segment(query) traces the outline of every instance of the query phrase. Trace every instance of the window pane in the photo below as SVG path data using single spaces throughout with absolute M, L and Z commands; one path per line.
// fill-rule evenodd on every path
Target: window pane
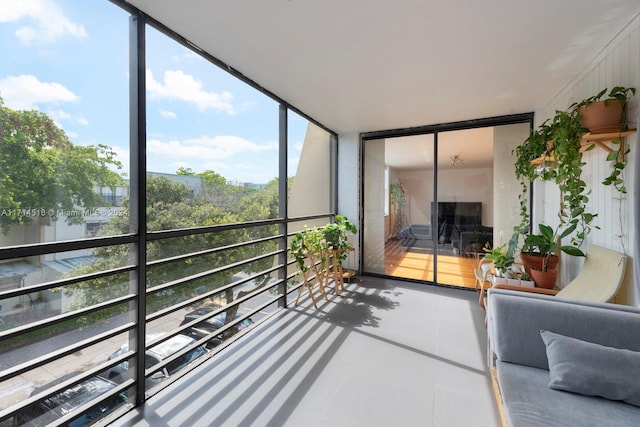
M 112 236 L 130 232 L 129 215 L 127 208 L 129 165 L 129 15 L 109 2 L 80 2 L 61 0 L 55 2 L 7 3 L 10 18 L 0 22 L 0 48 L 6 60 L 0 61 L 0 247 L 12 246 L 30 245 L 31 255 L 1 260 L 0 265 L 0 349 L 3 369 L 37 361 L 57 351 L 69 351 L 80 343 L 88 344 L 86 348 L 46 363 L 0 383 L 0 410 L 9 407 L 105 362 L 114 349 L 111 339 L 122 338 L 129 334 L 112 332 L 117 336 L 92 344 L 88 341 L 127 324 L 132 284 L 130 266 L 136 263 L 128 244 L 46 253 L 37 244 L 65 241 L 85 241 L 100 236 Z M 72 411 L 83 403 L 97 397 L 91 390 L 105 392 L 115 387 L 110 381 L 89 379 L 73 387 L 74 402 L 68 402 Z M 43 412 L 40 404 L 21 413 L 20 422 L 28 422 L 31 415 L 48 420 L 59 418 L 60 414 Z M 108 301 L 119 297 L 123 299 L 109 306 Z M 123 403 L 122 399 L 113 403 L 108 410 Z
M 61 1 L 47 9 L 38 4 L 31 8 L 16 9 L 12 20 L 4 20 L 0 26 L 0 48 L 6 60 L 0 61 L 0 126 L 2 133 L 0 140 L 0 169 L 3 176 L 0 182 L 0 246 L 89 238 L 104 233 L 103 227 L 115 217 L 128 216 L 128 212 L 120 206 L 127 193 L 129 130 L 128 101 L 128 17 L 123 11 L 107 2 L 96 4 Z M 45 22 L 61 31 L 49 31 L 38 22 Z
M 148 198 L 147 203 L 148 229 L 154 231 L 273 218 L 278 216 L 278 177 L 279 104 L 157 31 L 147 27 L 147 126 Z
M 290 217 L 295 217 L 329 213 L 331 209 L 331 188 L 333 181 L 331 177 L 331 135 L 321 128 L 289 110 L 288 117 L 289 128 L 288 137 L 288 170 L 289 178 L 293 177 L 288 207 Z

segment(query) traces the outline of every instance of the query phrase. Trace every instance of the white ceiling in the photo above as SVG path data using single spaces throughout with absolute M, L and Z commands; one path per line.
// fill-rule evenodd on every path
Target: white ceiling
M 492 167 L 493 161 L 493 139 L 494 130 L 491 126 L 474 129 L 443 132 L 438 135 L 438 169 L 463 168 L 483 168 Z M 385 163 L 399 170 L 433 169 L 434 138 L 432 134 L 408 136 L 389 138 L 385 139 Z M 452 156 L 456 156 L 463 162 L 455 166 L 452 165 Z
M 224 0 L 126 0 L 133 5 L 314 119 L 340 134 L 412 127 L 534 111 L 544 105 L 582 72 L 597 55 L 640 11 L 639 0 L 459 0 L 452 1 L 410 0 L 256 0 L 252 1 Z

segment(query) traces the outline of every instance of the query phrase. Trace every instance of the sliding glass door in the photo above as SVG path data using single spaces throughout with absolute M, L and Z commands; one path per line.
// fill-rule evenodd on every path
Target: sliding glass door
M 468 129 L 429 131 L 416 135 L 395 135 L 364 140 L 363 168 L 364 172 L 363 204 L 364 208 L 362 272 L 453 286 L 474 287 L 473 269 L 483 254 L 482 249 L 509 239 L 513 226 L 518 225 L 518 200 L 519 188 L 514 176 L 511 150 L 529 136 L 530 121 L 515 124 L 484 126 Z

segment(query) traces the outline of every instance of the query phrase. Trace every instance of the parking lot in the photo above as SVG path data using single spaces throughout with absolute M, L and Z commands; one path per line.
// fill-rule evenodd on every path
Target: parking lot
M 49 363 L 36 370 L 31 370 L 12 379 L 0 383 L 0 411 L 28 398 L 33 389 L 48 383 L 67 373 L 75 371 L 86 371 L 108 360 L 109 355 L 122 346 L 126 341 L 126 337 L 122 334 L 72 354 Z M 101 323 L 82 329 L 71 331 L 47 338 L 34 343 L 16 348 L 0 354 L 0 372 L 25 362 L 47 354 L 53 349 L 61 348 L 89 338 L 123 324 L 127 321 L 127 314 L 114 317 L 108 322 Z M 161 318 L 148 325 L 147 333 L 167 333 L 176 329 L 183 320 L 187 310 L 182 309 Z M 267 300 L 268 296 L 262 295 L 244 305 L 238 313 L 243 314 Z M 264 312 L 253 315 L 252 319 L 256 322 L 268 313 Z

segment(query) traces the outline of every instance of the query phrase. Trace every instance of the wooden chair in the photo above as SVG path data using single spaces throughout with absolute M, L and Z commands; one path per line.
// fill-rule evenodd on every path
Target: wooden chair
M 596 302 L 609 302 L 614 298 L 621 286 L 625 275 L 627 256 L 619 252 L 596 245 L 590 243 L 588 247 L 583 267 L 578 276 L 561 290 L 535 288 L 507 285 L 494 285 L 498 289 L 506 289 L 553 295 L 565 298 Z
M 480 306 L 484 308 L 484 296 L 487 289 L 491 287 L 491 275 L 493 271 L 493 264 L 491 260 L 483 258 L 482 257 L 479 261 L 477 266 L 474 270 L 475 280 L 476 278 L 475 286 L 476 290 L 479 290 L 479 302 Z

